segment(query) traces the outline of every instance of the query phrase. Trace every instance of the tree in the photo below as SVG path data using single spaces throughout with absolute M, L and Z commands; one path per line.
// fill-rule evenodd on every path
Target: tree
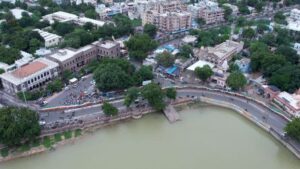
M 244 19 L 246 18 L 241 16 L 237 18 L 237 25 L 238 27 L 242 27 L 246 25 L 247 21 L 248 20 Z
M 144 66 L 143 64 L 139 70 L 135 72 L 133 78 L 135 80 L 133 80 L 135 83 L 135 85 L 141 85 L 143 81 L 147 80 L 151 80 L 153 79 L 152 66 Z
M 175 88 L 167 88 L 166 91 L 166 96 L 167 98 L 175 100 L 177 95 L 177 92 Z
M 66 70 L 62 72 L 62 76 L 61 76 L 63 81 L 66 83 L 72 78 L 73 78 L 73 74 L 70 70 Z
M 139 88 L 135 87 L 132 87 L 127 90 L 124 102 L 124 105 L 128 107 L 138 98 L 139 94 Z
M 196 21 L 199 26 L 205 25 L 206 23 L 206 21 L 202 18 L 196 18 Z
M 158 111 L 162 111 L 165 107 L 166 105 L 164 101 L 164 97 L 165 97 L 164 93 L 160 87 L 160 86 L 154 83 L 151 83 L 145 86 L 144 86 L 141 92 L 142 96 L 146 99 L 147 99 L 149 103 L 154 109 Z
M 233 63 L 232 62 L 229 66 L 229 72 L 232 73 L 236 71 L 240 71 L 239 66 L 237 64 Z
M 95 27 L 94 26 L 91 22 L 88 22 L 84 24 L 83 28 L 86 30 L 91 30 Z
M 239 11 L 240 13 L 246 15 L 246 14 L 250 14 L 250 10 L 248 8 L 246 4 L 241 3 L 238 5 Z
M 129 57 L 136 60 L 140 61 L 144 60 L 147 56 L 148 52 L 149 52 L 157 47 L 157 42 L 151 39 L 149 35 L 145 34 L 138 34 L 133 36 L 125 43 L 125 44 L 128 49 L 129 53 Z
M 101 61 L 94 65 L 96 67 L 91 69 L 95 70 L 93 72 L 93 73 L 96 84 L 98 88 L 99 89 L 103 91 L 117 90 L 122 89 L 128 88 L 128 87 L 133 85 L 133 75 L 135 71 L 135 67 L 128 61 L 124 59 L 101 59 Z
M 156 26 L 152 24 L 145 24 L 144 27 L 144 33 L 149 35 L 150 37 L 155 38 L 157 30 Z
M 245 77 L 241 72 L 237 71 L 232 73 L 228 76 L 228 77 L 226 81 L 227 85 L 232 89 L 234 90 L 238 90 L 244 87 L 247 83 L 247 81 Z
M 287 124 L 284 130 L 287 132 L 287 135 L 297 140 L 298 141 L 300 141 L 300 118 L 294 118 L 292 121 Z
M 94 9 L 90 9 L 84 12 L 85 17 L 89 18 L 96 19 L 97 15 L 96 11 Z
M 156 57 L 158 64 L 162 66 L 167 67 L 173 66 L 175 60 L 174 56 L 173 56 L 168 52 L 164 52 L 159 54 L 156 56 Z
M 280 12 L 276 12 L 274 16 L 274 18 L 275 22 L 279 24 L 283 24 L 286 25 L 287 24 L 286 17 L 283 13 L 284 12 L 278 11 Z
M 0 45 L 0 62 L 3 62 L 9 64 L 13 64 L 15 60 L 19 59 L 21 57 L 20 53 L 17 49 L 13 48 L 7 48 L 3 46 Z
M 205 81 L 213 75 L 213 72 L 209 65 L 204 65 L 204 66 L 200 68 L 201 67 L 196 67 L 195 72 L 196 76 L 202 80 L 203 81 Z
M 6 73 L 4 72 L 6 71 L 0 68 L 0 74 Z
M 20 144 L 24 141 L 30 141 L 34 139 L 40 134 L 39 116 L 38 116 L 37 112 L 31 110 L 27 108 L 7 107 L 0 109 L 0 142 L 6 145 L 11 146 L 19 145 Z
M 95 78 L 97 88 L 103 91 L 107 91 L 114 90 L 124 89 L 128 87 L 132 84 L 132 80 L 131 78 L 122 68 L 115 64 L 111 63 L 109 64 L 103 64 L 98 67 L 94 72 L 94 80 Z
M 55 22 L 52 26 L 52 30 L 53 28 L 56 32 L 58 34 L 62 36 L 63 36 L 74 31 L 75 28 L 73 24 L 69 23 L 61 22 Z
M 251 28 L 246 28 L 248 29 L 244 29 L 242 35 L 245 39 L 246 38 L 251 39 L 255 37 L 255 31 Z
M 118 109 L 109 103 L 108 102 L 104 102 L 102 106 L 102 109 L 105 115 L 108 116 L 114 116 L 118 115 Z
M 278 47 L 276 51 L 277 54 L 285 56 L 286 60 L 293 64 L 298 64 L 299 62 L 299 56 L 295 50 L 289 46 L 282 45 Z
M 62 80 L 56 79 L 55 80 L 49 83 L 47 87 L 48 91 L 50 91 L 52 93 L 61 91 L 63 87 L 63 85 L 61 81 Z
M 191 46 L 189 45 L 184 45 L 180 47 L 179 55 L 185 57 L 185 58 L 189 58 L 194 55 L 193 52 L 193 50 Z
M 261 34 L 265 33 L 264 32 L 264 31 L 268 31 L 269 29 L 269 27 L 265 24 L 258 24 L 257 27 L 257 32 Z
M 224 18 L 226 21 L 230 20 L 232 13 L 233 12 L 231 8 L 227 6 L 224 6 L 223 4 L 224 14 Z

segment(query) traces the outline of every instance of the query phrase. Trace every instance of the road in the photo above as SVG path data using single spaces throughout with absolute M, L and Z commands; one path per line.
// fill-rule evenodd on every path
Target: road
M 213 99 L 219 101 L 228 102 L 248 111 L 252 115 L 260 121 L 268 124 L 275 130 L 280 133 L 284 132 L 283 130 L 288 121 L 259 104 L 255 102 L 244 99 L 236 96 L 224 94 L 219 92 L 203 90 L 204 89 L 179 89 L 177 92 L 178 97 L 205 97 Z M 102 114 L 101 105 L 97 105 L 95 106 L 91 106 L 84 109 L 74 109 L 68 110 L 63 113 L 60 111 L 55 111 L 47 113 L 41 113 L 41 117 L 48 123 L 55 123 L 56 121 L 69 120 L 91 115 Z M 123 100 L 118 100 L 111 103 L 120 110 L 127 108 L 123 104 Z

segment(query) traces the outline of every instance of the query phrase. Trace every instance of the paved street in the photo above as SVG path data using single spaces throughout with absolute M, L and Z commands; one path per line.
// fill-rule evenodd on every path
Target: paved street
M 46 99 L 47 103 L 46 107 L 52 107 L 59 106 L 72 105 L 81 104 L 88 101 L 93 102 L 98 100 L 99 98 L 89 95 L 95 91 L 95 84 L 92 84 L 93 79 L 92 75 L 89 75 L 84 78 L 82 78 L 77 82 L 73 84 L 68 85 L 63 91 L 54 95 L 49 98 Z

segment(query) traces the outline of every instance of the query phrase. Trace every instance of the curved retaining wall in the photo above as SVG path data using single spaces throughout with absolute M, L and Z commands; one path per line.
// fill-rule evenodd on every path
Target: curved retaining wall
M 210 104 L 218 106 L 227 108 L 232 109 L 234 110 L 240 114 L 244 117 L 256 124 L 258 126 L 265 130 L 265 131 L 269 133 L 277 140 L 281 143 L 287 148 L 299 159 L 300 159 L 300 152 L 291 144 L 290 144 L 284 140 L 280 134 L 275 131 L 268 125 L 258 120 L 253 116 L 249 113 L 243 109 L 233 104 L 231 104 L 227 102 L 220 101 L 216 101 L 216 100 L 203 97 L 202 96 L 199 100 L 199 101 Z

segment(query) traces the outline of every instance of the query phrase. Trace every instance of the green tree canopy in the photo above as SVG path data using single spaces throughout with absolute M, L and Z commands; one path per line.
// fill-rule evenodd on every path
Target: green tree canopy
M 139 70 L 134 73 L 133 80 L 136 86 L 137 85 L 141 85 L 143 81 L 148 80 L 152 80 L 153 78 L 152 67 L 150 66 L 144 66 L 143 64 Z
M 54 80 L 47 85 L 47 87 L 48 91 L 52 93 L 61 91 L 63 87 L 63 84 L 61 80 L 60 79 L 56 79 Z
M 149 24 L 145 24 L 144 27 L 144 33 L 149 35 L 150 37 L 154 38 L 156 35 L 157 29 L 155 25 Z
M 129 53 L 129 57 L 130 57 L 136 60 L 141 61 L 145 59 L 147 57 L 148 53 L 149 52 L 157 47 L 157 42 L 156 42 L 150 38 L 150 36 L 146 34 L 138 34 L 133 36 L 128 40 L 130 41 L 125 42 L 125 44 L 128 49 Z
M 251 39 L 255 37 L 255 31 L 251 28 L 247 28 L 243 30 L 242 36 L 245 38 Z
M 159 54 L 156 56 L 156 57 L 158 64 L 165 67 L 169 67 L 173 65 L 175 60 L 175 57 L 171 54 L 168 52 L 164 52 Z
M 128 107 L 138 98 L 140 90 L 138 90 L 140 89 L 136 87 L 132 87 L 127 90 L 124 102 L 124 105 Z
M 295 50 L 289 46 L 282 45 L 278 47 L 276 51 L 276 53 L 280 55 L 285 56 L 285 59 L 289 62 L 293 64 L 298 64 L 299 62 L 299 56 Z
M 39 116 L 38 116 L 37 112 L 35 112 L 27 108 L 7 107 L 5 108 L 1 108 L 0 111 L 0 142 L 6 145 L 11 146 L 17 145 L 21 144 L 22 141 L 30 141 L 34 139 L 40 134 Z
M 114 116 L 118 115 L 118 109 L 111 104 L 107 102 L 104 102 L 102 106 L 102 109 L 105 115 L 110 116 Z
M 177 95 L 177 92 L 175 88 L 167 88 L 165 92 L 167 98 L 175 100 Z
M 165 107 L 166 105 L 164 101 L 165 95 L 163 91 L 160 87 L 160 86 L 154 83 L 151 83 L 145 86 L 144 86 L 141 92 L 142 96 L 146 99 L 147 99 L 149 103 L 154 109 L 158 111 L 162 111 Z
M 281 12 L 276 12 L 274 16 L 274 19 L 276 23 L 281 24 L 285 24 L 283 25 L 287 24 L 286 17 L 283 13 L 284 12 L 279 11 Z
M 179 55 L 185 57 L 185 58 L 189 58 L 194 55 L 192 47 L 189 45 L 184 45 L 180 47 Z
M 115 90 L 128 88 L 128 87 L 133 85 L 133 75 L 135 72 L 134 66 L 131 63 L 124 59 L 103 59 L 95 66 L 93 74 L 97 86 L 100 90 L 105 91 Z
M 293 138 L 294 138 L 298 141 L 300 141 L 300 118 L 296 118 L 294 119 L 286 125 L 285 130 L 287 133 L 287 135 Z
M 12 48 L 7 48 L 3 46 L 0 45 L 0 62 L 3 62 L 9 64 L 13 64 L 15 60 L 19 59 L 20 57 L 21 59 L 20 51 L 16 50 L 18 49 Z
M 247 81 L 245 77 L 241 72 L 237 71 L 232 73 L 228 76 L 228 77 L 226 81 L 227 85 L 232 89 L 234 90 L 238 90 L 244 87 L 247 83 Z
M 205 81 L 213 75 L 213 72 L 211 68 L 209 67 L 211 66 L 205 65 L 204 66 L 200 68 L 201 67 L 196 67 L 195 71 L 194 71 L 197 77 L 203 81 Z

